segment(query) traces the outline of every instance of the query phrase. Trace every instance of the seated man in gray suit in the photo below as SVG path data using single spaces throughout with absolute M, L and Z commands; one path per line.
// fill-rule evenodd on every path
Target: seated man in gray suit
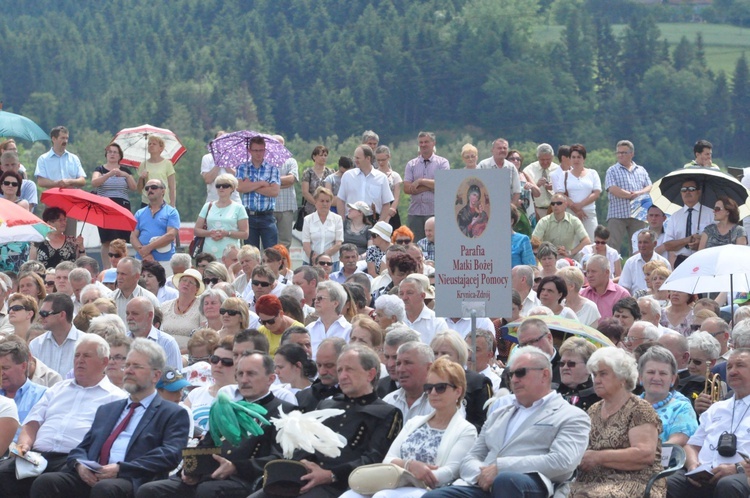
M 560 488 L 567 488 L 567 482 L 579 464 L 587 447 L 590 428 L 590 417 L 583 411 L 567 402 L 551 388 L 552 370 L 548 355 L 534 346 L 520 348 L 508 366 L 515 401 L 498 409 L 489 416 L 471 450 L 461 463 L 460 478 L 451 486 L 428 492 L 422 498 L 511 498 L 550 497 Z

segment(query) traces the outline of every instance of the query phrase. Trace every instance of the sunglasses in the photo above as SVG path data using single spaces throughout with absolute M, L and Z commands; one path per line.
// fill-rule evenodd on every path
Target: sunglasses
M 22 305 L 13 305 L 8 308 L 8 311 L 11 311 L 16 312 L 24 310 L 28 311 L 30 310 L 26 307 Z
M 259 318 L 259 322 L 263 325 L 271 325 L 275 323 L 277 317 L 273 317 L 275 318 L 265 320 Z
M 270 282 L 266 282 L 262 281 L 252 280 L 251 282 L 253 286 L 269 287 L 271 284 Z
M 150 185 L 152 186 L 145 186 L 144 189 L 145 191 L 156 190 L 161 189 L 162 187 L 154 185 Z
M 62 312 L 62 310 L 57 311 L 53 311 L 41 310 L 40 312 L 39 310 L 39 315 L 44 318 L 46 318 L 49 316 L 58 314 Z
M 523 367 L 512 371 L 508 372 L 511 379 L 514 377 L 521 378 L 525 377 L 529 371 L 534 370 L 546 370 L 542 367 Z
M 234 360 L 231 358 L 224 358 L 220 357 L 217 355 L 211 355 L 209 359 L 209 362 L 214 365 L 216 365 L 220 363 L 224 366 L 226 367 L 230 367 L 234 366 Z
M 607 243 L 607 241 L 595 241 L 594 244 L 597 245 L 606 245 Z
M 580 363 L 573 361 L 560 361 L 559 364 L 560 368 L 561 367 L 575 368 L 576 365 Z
M 215 285 L 221 280 L 218 278 L 214 277 L 212 278 L 204 278 L 203 281 L 204 285 L 208 286 L 209 285 Z
M 3 186 L 8 186 L 17 187 L 19 184 L 17 182 L 3 181 Z
M 55 285 L 55 281 L 53 280 L 51 281 L 45 281 L 45 285 L 48 286 L 53 286 Z
M 222 315 L 227 314 L 230 316 L 236 316 L 240 314 L 240 310 L 233 310 L 224 308 L 220 308 L 219 313 Z
M 122 256 L 120 254 L 109 252 L 108 255 L 111 258 L 121 258 Z
M 411 241 L 410 239 L 397 239 L 396 242 L 396 244 L 402 245 L 406 245 L 412 242 Z
M 700 360 L 691 358 L 689 361 L 690 361 L 693 365 L 698 366 L 708 362 L 705 360 Z
M 455 389 L 457 387 L 453 384 L 442 382 L 444 383 L 428 384 L 424 384 L 423 389 L 426 394 L 431 393 L 433 389 L 438 394 L 444 394 L 449 386 Z
M 551 204 L 549 205 L 556 206 L 564 204 L 562 201 L 553 201 L 549 203 Z
M 232 186 L 229 184 L 218 184 L 214 187 L 216 187 L 216 189 L 230 189 Z
M 712 209 L 716 212 L 719 212 L 724 210 L 724 208 L 719 206 L 716 206 Z
M 319 261 L 318 264 L 320 266 L 333 266 L 333 262 Z
M 694 192 L 698 190 L 698 188 L 696 187 L 690 186 L 692 187 L 681 187 L 680 192 L 684 193 L 687 192 Z

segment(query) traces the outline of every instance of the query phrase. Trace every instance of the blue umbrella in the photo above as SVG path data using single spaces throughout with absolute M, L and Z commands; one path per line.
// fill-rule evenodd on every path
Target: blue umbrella
M 0 105 L 0 136 L 5 137 L 12 137 L 31 142 L 38 141 L 45 141 L 49 140 L 48 134 L 42 130 L 39 126 L 30 119 L 23 116 L 2 110 L 1 102 Z

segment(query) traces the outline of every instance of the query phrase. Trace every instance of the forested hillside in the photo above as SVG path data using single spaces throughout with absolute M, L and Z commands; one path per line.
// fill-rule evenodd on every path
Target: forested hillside
M 622 0 L 254 0 L 174 0 L 167 2 L 128 0 L 61 2 L 38 0 L 5 5 L 0 23 L 3 52 L 0 93 L 5 109 L 33 117 L 45 130 L 62 123 L 72 129 L 72 149 L 80 153 L 90 171 L 101 158 L 101 149 L 116 130 L 146 122 L 176 130 L 190 150 L 180 164 L 178 182 L 184 185 L 195 172 L 205 143 L 217 129 L 258 128 L 290 136 L 292 150 L 305 160 L 314 141 L 323 140 L 330 146 L 367 129 L 376 129 L 384 143 L 395 145 L 414 138 L 419 129 L 438 130 L 444 141 L 485 140 L 502 135 L 514 143 L 548 142 L 554 144 L 582 142 L 590 149 L 612 149 L 616 139 L 629 138 L 637 145 L 637 161 L 646 164 L 654 177 L 690 159 L 691 144 L 701 137 L 713 141 L 717 157 L 742 162 L 750 134 L 750 92 L 747 62 L 741 59 L 732 75 L 709 72 L 697 25 L 672 52 L 662 39 L 648 8 Z M 534 33 L 555 22 L 565 25 L 561 43 L 542 43 Z M 196 212 L 201 192 L 186 190 L 178 202 Z M 611 23 L 627 23 L 620 37 L 613 34 Z M 414 155 L 413 141 L 402 155 Z

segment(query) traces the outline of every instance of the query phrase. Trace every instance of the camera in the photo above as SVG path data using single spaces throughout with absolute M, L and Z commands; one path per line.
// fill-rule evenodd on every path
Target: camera
M 720 436 L 717 449 L 719 454 L 724 457 L 732 457 L 736 454 L 737 450 L 737 438 L 735 434 L 725 432 Z

